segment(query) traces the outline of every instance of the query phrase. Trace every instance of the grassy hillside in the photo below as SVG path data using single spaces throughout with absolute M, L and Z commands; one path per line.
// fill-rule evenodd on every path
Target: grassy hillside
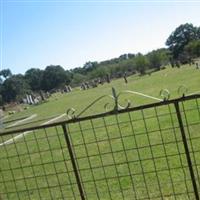
M 194 199 L 194 195 L 177 118 L 173 105 L 153 108 L 95 119 L 66 125 L 69 134 L 76 160 L 87 199 L 99 199 L 103 200 L 118 199 L 163 199 L 167 200 L 178 199 Z M 33 200 L 42 199 L 80 199 L 70 158 L 62 128 L 57 126 L 23 134 L 18 133 L 11 136 L 18 137 L 14 143 L 0 146 L 0 195 L 2 199 L 22 200 L 29 199 Z M 73 107 L 80 111 L 97 98 L 105 94 L 111 94 L 111 87 L 115 87 L 117 91 L 131 90 L 158 97 L 161 89 L 166 87 L 171 93 L 171 98 L 178 97 L 177 88 L 181 85 L 188 87 L 191 93 L 199 91 L 200 71 L 193 67 L 185 66 L 180 69 L 167 69 L 142 77 L 133 76 L 128 78 L 129 83 L 126 85 L 122 79 L 116 80 L 97 88 L 84 91 L 76 90 L 69 94 L 56 94 L 46 103 L 36 106 L 32 106 L 27 110 L 8 118 L 9 120 L 35 114 L 39 115 L 34 120 L 56 116 L 66 112 L 67 108 Z M 200 127 L 200 99 L 183 103 L 182 110 L 184 105 L 186 111 L 182 114 L 191 153 L 196 179 L 199 180 L 200 150 L 199 146 L 200 138 L 198 134 Z M 155 100 L 134 95 L 122 95 L 122 103 L 124 103 L 123 99 L 130 98 L 133 102 L 132 106 L 155 102 Z M 110 100 L 106 98 L 97 104 L 85 114 L 92 114 L 104 111 L 104 104 Z M 0 144 L 10 139 L 11 135 L 0 137 Z
M 82 92 L 79 88 L 75 88 L 72 93 L 64 94 L 55 94 L 45 103 L 39 105 L 33 106 L 29 106 L 29 109 L 15 114 L 5 120 L 8 121 L 15 119 L 21 118 L 25 116 L 31 116 L 33 113 L 38 115 L 31 121 L 37 121 L 43 119 L 47 121 L 51 118 L 58 116 L 66 112 L 67 108 L 72 108 L 76 109 L 77 114 L 91 103 L 97 98 L 104 95 L 111 95 L 112 93 L 111 87 L 114 87 L 118 93 L 126 90 L 130 90 L 143 93 L 149 95 L 156 97 L 161 98 L 159 93 L 161 89 L 168 89 L 170 92 L 170 98 L 174 98 L 180 96 L 177 91 L 179 86 L 183 85 L 187 87 L 189 93 L 200 91 L 199 85 L 200 81 L 200 70 L 197 70 L 194 65 L 193 67 L 185 65 L 180 68 L 181 69 L 168 67 L 164 70 L 159 71 L 154 73 L 150 76 L 149 75 L 141 76 L 134 76 L 128 77 L 128 84 L 125 84 L 123 79 L 113 80 L 110 84 L 106 84 L 98 86 L 98 88 L 90 89 Z M 123 94 L 120 98 L 122 104 L 126 105 L 125 99 L 130 99 L 132 107 L 153 102 L 155 102 L 155 100 L 136 95 Z M 111 103 L 111 101 L 109 98 L 105 98 L 98 103 L 85 113 L 83 114 L 88 115 L 95 114 L 101 112 L 105 112 L 104 108 L 104 104 L 108 102 Z

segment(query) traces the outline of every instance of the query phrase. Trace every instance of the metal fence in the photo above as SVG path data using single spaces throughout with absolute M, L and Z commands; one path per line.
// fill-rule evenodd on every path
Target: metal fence
M 47 125 L 6 132 L 0 134 L 0 199 L 22 200 L 55 199 L 89 199 L 94 200 L 98 199 L 105 200 L 111 199 L 115 200 L 126 199 L 163 199 L 167 200 L 178 199 L 199 199 L 200 191 L 200 95 L 193 95 L 185 97 L 141 106 L 133 108 L 127 108 L 87 117 L 72 118 L 71 120 Z

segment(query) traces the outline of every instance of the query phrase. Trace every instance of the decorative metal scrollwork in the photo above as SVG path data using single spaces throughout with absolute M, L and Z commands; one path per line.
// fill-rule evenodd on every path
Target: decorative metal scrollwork
M 178 94 L 183 97 L 184 97 L 187 92 L 188 92 L 188 88 L 184 85 L 181 85 L 178 89 Z
M 95 100 L 85 108 L 81 111 L 80 112 L 79 114 L 75 115 L 76 110 L 73 108 L 68 109 L 67 112 L 67 117 L 70 119 L 77 118 L 79 117 L 88 110 L 94 105 L 98 102 L 104 98 L 109 97 L 113 101 L 113 105 L 112 103 L 106 103 L 104 106 L 105 111 L 108 112 L 117 112 L 120 110 L 126 109 L 130 108 L 131 104 L 131 102 L 129 99 L 125 99 L 125 105 L 122 105 L 122 103 L 119 103 L 119 98 L 124 94 L 132 94 L 141 96 L 159 101 L 161 101 L 163 100 L 149 95 L 144 94 L 139 92 L 126 90 L 126 91 L 121 92 L 117 94 L 117 93 L 115 89 L 116 88 L 112 88 L 112 95 L 105 95 L 100 97 Z
M 128 93 L 126 91 L 122 92 L 121 92 L 118 94 L 117 94 L 115 89 L 113 87 L 112 89 L 113 97 L 115 102 L 115 106 L 114 106 L 113 110 L 116 111 L 123 109 L 126 109 L 130 107 L 131 103 L 132 102 L 128 99 L 125 99 L 126 103 L 126 105 L 124 106 L 119 103 L 119 97 L 124 93 Z
M 170 94 L 169 90 L 165 89 L 163 89 L 160 91 L 160 95 L 163 99 L 165 101 L 169 100 L 170 96 Z
M 75 113 L 77 111 L 73 108 L 69 108 L 66 112 L 68 119 L 76 118 Z
M 163 99 L 159 98 L 141 93 L 139 92 L 127 90 L 119 93 L 116 92 L 115 88 L 112 88 L 112 95 L 105 95 L 100 97 L 95 100 L 85 108 L 76 115 L 75 114 L 76 110 L 73 108 L 68 109 L 67 112 L 67 117 L 70 119 L 77 118 L 81 116 L 94 105 L 101 100 L 109 97 L 112 101 L 114 103 L 108 103 L 104 104 L 104 108 L 106 112 L 117 112 L 120 110 L 127 109 L 131 107 L 131 102 L 129 99 L 125 99 L 125 105 L 123 105 L 120 103 L 119 102 L 120 97 L 124 94 L 132 94 L 152 99 L 158 101 L 166 101 L 170 99 L 170 94 L 169 90 L 165 89 L 163 89 L 160 91 L 160 95 L 162 98 Z M 184 97 L 186 93 L 188 90 L 185 85 L 181 85 L 178 89 L 178 94 Z
M 76 115 L 75 114 L 76 110 L 73 108 L 68 109 L 67 111 L 67 115 L 68 119 L 78 118 L 79 117 L 84 113 L 95 104 L 104 98 L 107 97 L 114 99 L 115 98 L 111 95 L 104 95 L 100 97 L 95 100 L 85 108 Z M 107 109 L 108 107 L 109 106 L 105 104 L 104 108 Z

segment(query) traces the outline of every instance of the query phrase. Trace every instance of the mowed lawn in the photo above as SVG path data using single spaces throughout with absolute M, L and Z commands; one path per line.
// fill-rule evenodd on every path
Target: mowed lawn
M 185 65 L 179 69 L 175 68 L 167 67 L 167 69 L 152 73 L 152 76 L 147 75 L 139 77 L 138 75 L 134 76 L 128 77 L 128 84 L 125 84 L 123 79 L 114 80 L 109 84 L 100 85 L 99 87 L 83 91 L 76 87 L 73 92 L 66 94 L 62 94 L 58 93 L 53 95 L 47 102 L 36 106 L 29 106 L 29 109 L 22 112 L 18 112 L 12 116 L 10 116 L 4 121 L 10 121 L 15 119 L 19 119 L 23 117 L 27 117 L 37 113 L 37 117 L 31 120 L 32 121 L 44 120 L 44 122 L 51 118 L 58 116 L 66 112 L 70 108 L 74 108 L 77 114 L 91 103 L 96 99 L 101 96 L 106 95 L 112 95 L 112 91 L 111 88 L 114 87 L 118 93 L 126 90 L 130 90 L 143 93 L 149 95 L 160 98 L 160 91 L 163 89 L 168 89 L 170 93 L 170 98 L 179 97 L 178 89 L 182 84 L 188 88 L 188 93 L 200 91 L 199 85 L 200 81 L 200 70 L 195 69 L 195 66 L 191 66 Z M 124 94 L 120 96 L 120 101 L 122 105 L 126 105 L 126 99 L 131 99 L 131 107 L 133 107 L 144 104 L 155 102 L 155 100 L 132 94 L 128 95 Z M 101 112 L 105 112 L 104 105 L 109 102 L 112 109 L 112 101 L 109 97 L 103 99 L 88 110 L 84 115 L 88 115 L 95 114 Z M 68 118 L 65 117 L 61 120 Z M 43 122 L 37 122 L 40 124 Z
M 171 199 L 194 199 L 194 194 L 184 148 L 174 105 L 172 104 L 159 107 L 136 111 L 73 123 L 65 124 L 72 146 L 86 199 L 100 199 L 104 200 L 113 199 Z M 62 127 L 58 126 L 26 132 L 18 139 L 14 143 L 0 146 L 0 198 L 5 199 L 80 199 L 79 193 L 74 173 Z M 37 106 L 32 106 L 27 110 L 12 116 L 9 120 L 35 114 L 39 115 L 34 120 L 45 119 L 65 113 L 67 109 L 72 107 L 76 109 L 78 113 L 97 98 L 105 94 L 110 95 L 112 86 L 119 92 L 126 90 L 136 91 L 159 98 L 159 90 L 167 88 L 170 92 L 170 98 L 178 97 L 177 89 L 181 85 L 188 87 L 190 93 L 199 91 L 200 71 L 192 67 L 185 66 L 179 69 L 173 69 L 169 68 L 143 77 L 133 76 L 128 78 L 129 83 L 126 85 L 122 79 L 116 80 L 97 88 L 84 91 L 76 90 L 69 94 L 53 96 L 48 102 Z M 181 113 L 184 124 L 197 185 L 200 192 L 199 178 L 200 168 L 200 99 L 195 99 L 180 104 Z M 125 94 L 120 97 L 122 105 L 126 105 L 126 99 L 131 99 L 133 106 L 156 102 L 154 100 L 130 94 Z M 109 107 L 112 108 L 112 102 L 109 97 L 99 102 L 83 115 L 89 115 L 104 112 L 104 105 L 109 102 Z M 0 143 L 10 139 L 10 135 L 0 137 Z M 17 136 L 22 133 L 12 134 L 13 137 Z

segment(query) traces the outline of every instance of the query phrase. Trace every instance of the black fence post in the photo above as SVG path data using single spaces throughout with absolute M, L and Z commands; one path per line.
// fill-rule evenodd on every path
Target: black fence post
M 81 200 L 85 200 L 85 198 L 83 188 L 81 182 L 81 181 L 78 170 L 76 163 L 75 158 L 72 147 L 71 143 L 66 127 L 67 126 L 63 124 L 62 127 L 64 134 L 68 149 L 72 164 L 75 176 L 79 191 L 81 199 Z
M 187 142 L 187 140 L 185 132 L 183 123 L 180 110 L 179 106 L 179 102 L 177 101 L 175 102 L 174 103 L 174 104 L 176 111 L 177 116 L 180 129 L 183 143 L 184 144 L 185 154 L 186 152 L 186 157 L 190 173 L 191 178 L 194 191 L 196 199 L 197 200 L 199 200 L 199 196 L 196 182 L 191 160 L 189 149 Z

